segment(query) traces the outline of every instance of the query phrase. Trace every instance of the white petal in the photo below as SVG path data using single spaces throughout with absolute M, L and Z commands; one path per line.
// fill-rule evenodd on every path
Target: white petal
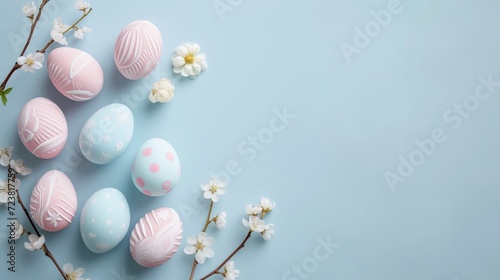
M 204 232 L 200 232 L 197 237 L 198 241 L 202 242 L 206 239 L 204 238 L 207 238 L 207 234 Z
M 73 268 L 74 269 L 72 264 L 70 263 L 68 263 L 63 266 L 63 271 L 67 274 L 69 274 L 73 272 Z
M 183 45 L 187 51 L 189 53 L 193 53 L 193 45 L 191 44 L 185 43 L 187 44 L 183 44 Z
M 37 62 L 43 63 L 44 59 L 44 54 L 37 52 L 33 55 L 33 60 Z
M 155 103 L 157 102 L 152 92 L 150 92 L 149 97 L 148 97 L 150 101 L 150 102 Z
M 185 61 L 184 57 L 180 56 L 175 56 L 172 58 L 173 66 L 176 67 L 181 67 L 186 64 Z
M 191 65 L 184 65 L 186 66 L 182 67 L 181 74 L 182 76 L 187 77 L 190 75 L 191 75 L 191 71 L 192 69 Z
M 176 48 L 176 53 L 181 56 L 184 57 L 188 54 L 188 50 L 183 46 L 182 45 Z
M 215 253 L 213 249 L 211 247 L 207 247 L 203 249 L 203 251 L 206 257 L 209 258 L 213 257 Z
M 183 68 L 184 67 L 176 67 L 173 69 L 174 73 L 181 73 Z
M 79 268 L 74 271 L 77 276 L 81 276 L 85 273 L 85 269 L 83 268 Z
M 187 243 L 191 245 L 195 245 L 197 243 L 197 239 L 195 237 L 191 236 L 190 235 L 187 239 Z
M 206 237 L 204 240 L 203 244 L 206 246 L 210 246 L 215 243 L 215 239 L 212 237 Z
M 33 63 L 33 68 L 38 70 L 39 69 L 40 69 L 44 66 L 40 63 L 41 62 L 35 61 Z
M 184 248 L 184 253 L 190 255 L 196 252 L 196 247 L 189 245 Z
M 196 43 L 195 42 L 192 46 L 192 53 L 194 54 L 198 54 L 200 50 L 200 46 Z
M 242 222 L 245 227 L 248 227 L 249 225 L 249 224 L 248 220 L 247 220 L 243 218 L 242 217 Z
M 208 65 L 205 61 L 202 61 L 198 63 L 201 65 L 201 71 L 205 71 L 208 67 Z
M 205 254 L 202 251 L 198 251 L 195 256 L 196 261 L 201 264 L 203 264 L 205 262 L 206 258 Z
M 27 62 L 27 58 L 23 56 L 19 57 L 18 56 L 17 60 L 16 60 L 19 65 L 23 65 Z

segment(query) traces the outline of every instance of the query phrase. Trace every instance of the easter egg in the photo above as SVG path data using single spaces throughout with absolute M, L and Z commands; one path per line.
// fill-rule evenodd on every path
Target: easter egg
M 53 102 L 47 98 L 39 97 L 31 100 L 25 104 L 19 114 L 18 121 L 18 133 L 22 142 L 29 151 L 34 155 L 40 158 L 45 159 L 53 158 L 59 154 L 66 144 L 68 133 L 68 129 L 66 119 L 60 108 Z
M 179 159 L 175 150 L 172 145 L 163 139 L 153 138 L 144 143 L 137 152 L 132 164 L 131 173 L 133 182 L 139 191 L 149 196 L 161 196 L 171 191 L 179 181 L 181 172 Z
M 38 226 L 44 230 L 52 232 L 59 231 L 67 227 L 72 221 L 77 209 L 77 195 L 72 183 L 68 177 L 62 172 L 55 170 L 51 170 L 43 175 L 33 189 L 30 201 L 30 215 Z
M 91 195 L 84 205 L 81 213 L 80 222 L 80 231 L 82 239 L 89 250 L 95 253 L 104 253 L 109 251 L 116 247 L 123 239 L 127 233 L 130 222 L 130 211 L 128 203 L 123 194 L 118 190 L 114 188 L 104 188 Z
M 158 28 L 151 22 L 144 20 L 138 20 L 127 25 L 118 36 L 115 44 L 114 55 L 115 64 L 122 75 L 128 79 L 135 80 L 143 78 L 153 71 L 158 64 L 162 49 L 162 37 Z
M 85 101 L 93 98 L 98 95 L 102 88 L 103 84 L 103 72 L 101 66 L 92 56 L 85 52 L 74 48 L 66 47 L 61 47 L 55 49 L 48 55 L 47 66 L 49 77 L 53 84 L 59 92 L 68 98 L 77 101 Z
M 160 265 L 172 258 L 177 251 L 182 239 L 182 223 L 179 216 L 175 210 L 170 208 L 158 208 L 148 213 L 137 222 L 131 234 L 130 241 L 130 251 L 132 256 L 137 263 L 145 267 L 152 267 Z
M 133 114 L 127 106 L 119 103 L 113 103 L 100 109 L 89 118 L 84 125 L 80 133 L 79 140 L 79 146 L 82 153 L 89 161 L 98 164 L 106 164 L 112 161 L 121 155 L 125 151 L 129 144 L 133 135 L 134 127 L 134 121 Z

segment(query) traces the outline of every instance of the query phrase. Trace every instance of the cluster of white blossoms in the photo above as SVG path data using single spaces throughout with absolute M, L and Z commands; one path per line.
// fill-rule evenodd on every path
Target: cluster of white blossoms
M 225 183 L 214 178 L 212 178 L 209 183 L 201 185 L 204 198 L 210 200 L 210 204 L 208 216 L 203 231 L 199 233 L 196 237 L 192 236 L 188 237 L 186 246 L 183 251 L 188 255 L 195 254 L 195 262 L 202 265 L 207 259 L 212 257 L 216 254 L 211 246 L 215 243 L 215 239 L 206 235 L 206 230 L 209 224 L 213 222 L 220 229 L 224 228 L 226 224 L 227 212 L 220 212 L 212 218 L 211 213 L 214 204 L 220 200 L 220 196 L 226 193 Z M 275 208 L 276 204 L 264 196 L 257 205 L 246 205 L 246 213 L 249 219 L 242 219 L 244 226 L 249 228 L 249 231 L 241 246 L 235 250 L 231 256 L 240 250 L 253 232 L 259 232 L 266 241 L 270 240 L 274 232 L 274 224 L 265 224 L 264 220 L 264 216 Z M 211 274 L 217 273 L 222 275 L 225 280 L 234 280 L 240 275 L 240 271 L 235 269 L 234 262 L 227 259 L 224 263 L 224 271 L 215 271 Z
M 175 49 L 175 53 L 172 57 L 172 64 L 174 73 L 179 73 L 184 77 L 195 78 L 208 68 L 208 65 L 206 61 L 206 56 L 204 53 L 200 53 L 200 46 L 196 43 L 183 43 Z M 154 84 L 149 96 L 149 100 L 153 103 L 159 102 L 164 103 L 171 101 L 174 96 L 174 92 L 175 88 L 169 80 L 165 78 L 160 78 L 162 79 Z
M 83 39 L 85 33 L 92 31 L 87 27 L 79 27 L 75 25 L 70 26 L 62 22 L 61 18 L 56 18 L 53 22 L 53 28 L 50 32 L 51 39 L 56 42 L 62 45 L 69 45 L 65 36 L 68 31 L 74 30 L 74 38 Z M 16 61 L 17 63 L 24 72 L 29 72 L 34 73 L 34 71 L 43 68 L 44 54 L 40 52 L 32 53 L 25 56 L 20 56 Z M 35 16 L 38 12 L 38 9 L 34 2 L 27 2 L 22 8 L 23 15 L 29 18 L 33 23 Z M 74 5 L 76 9 L 82 11 L 85 17 L 91 10 L 89 3 L 82 0 L 78 0 Z
M 272 211 L 275 207 L 275 203 L 270 201 L 267 197 L 262 197 L 259 205 L 247 205 L 246 210 L 246 214 L 249 215 L 248 220 L 243 218 L 242 222 L 245 227 L 248 227 L 251 232 L 257 232 L 261 234 L 265 241 L 269 241 L 274 233 L 274 224 L 265 224 L 263 219 L 266 214 Z
M 71 30 L 74 30 L 74 37 L 78 39 L 83 39 L 85 33 L 92 31 L 87 27 L 78 27 L 74 25 L 71 26 L 63 23 L 62 22 L 61 18 L 55 18 L 53 24 L 53 28 L 50 33 L 52 39 L 56 42 L 62 45 L 68 45 L 66 37 L 63 35 Z M 90 4 L 82 0 L 78 0 L 75 4 L 75 9 L 82 11 L 86 15 L 90 10 Z

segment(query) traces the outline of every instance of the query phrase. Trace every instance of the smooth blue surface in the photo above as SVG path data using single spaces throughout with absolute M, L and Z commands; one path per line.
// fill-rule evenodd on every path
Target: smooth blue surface
M 2 123 L 0 146 L 15 145 L 15 158 L 24 158 L 35 172 L 23 180 L 21 194 L 26 203 L 34 185 L 42 174 L 54 167 L 65 172 L 75 185 L 80 205 L 77 216 L 91 193 L 108 186 L 122 190 L 130 205 L 132 225 L 153 209 L 164 206 L 176 209 L 184 223 L 183 249 L 188 235 L 195 235 L 201 228 L 209 204 L 203 202 L 199 185 L 208 182 L 210 175 L 230 171 L 228 190 L 213 211 L 228 211 L 227 229 L 219 231 L 212 228 L 207 232 L 216 238 L 215 257 L 197 268 L 197 279 L 214 268 L 238 245 L 246 232 L 241 223 L 246 203 L 256 203 L 264 194 L 277 202 L 277 208 L 266 220 L 276 225 L 276 234 L 268 243 L 256 235 L 234 259 L 243 279 L 370 279 L 391 280 L 498 279 L 500 275 L 500 177 L 499 85 L 483 83 L 481 79 L 500 81 L 499 1 L 402 0 L 399 4 L 389 0 L 357 1 L 172 0 L 114 1 L 91 1 L 94 11 L 83 23 L 93 29 L 82 42 L 69 38 L 70 46 L 84 50 L 100 61 L 105 77 L 103 90 L 97 98 L 80 104 L 64 97 L 52 86 L 45 69 L 32 74 L 16 72 L 9 84 L 14 87 L 8 106 L 0 108 Z M 45 233 L 47 242 L 57 259 L 87 269 L 85 276 L 95 279 L 187 279 L 193 258 L 180 252 L 169 262 L 152 270 L 140 267 L 130 256 L 127 239 L 109 253 L 98 255 L 89 251 L 81 240 L 78 223 L 74 223 L 60 233 Z M 90 163 L 78 153 L 78 135 L 87 118 L 101 107 L 114 102 L 124 103 L 133 111 L 136 127 L 133 139 L 125 153 L 111 164 L 102 166 Z M 17 136 L 17 116 L 23 104 L 40 95 L 51 99 L 64 110 L 70 129 L 66 149 L 54 160 L 40 160 L 28 153 Z M 129 22 L 142 18 L 156 23 L 163 35 L 163 51 L 158 68 L 144 80 L 130 81 L 122 77 L 113 63 L 113 46 L 119 31 Z M 140 144 L 153 137 L 163 138 L 174 146 L 182 163 L 181 181 L 169 195 L 154 198 L 139 194 L 130 179 L 130 164 Z M 27 34 L 27 20 L 19 13 L 23 1 L 6 1 L 2 5 L 0 76 L 6 75 L 21 49 L 16 40 Z M 8 272 L 5 260 L 0 265 L 0 279 L 58 279 L 58 273 L 42 252 L 27 252 L 19 242 L 16 251 L 16 273 Z M 193 81 L 173 74 L 169 60 L 176 46 L 185 42 L 198 42 L 206 55 L 209 69 Z M 47 41 L 53 17 L 61 16 L 66 23 L 79 17 L 70 0 L 52 0 L 32 42 L 31 53 Z M 168 104 L 152 104 L 146 99 L 153 82 L 164 76 L 172 80 L 176 88 L 174 100 Z M 0 227 L 1 252 L 6 252 L 6 226 Z M 340 47 L 349 44 L 354 54 L 345 57 Z M 391 188 L 385 175 L 401 177 Z M 370 31 L 373 37 L 361 38 L 357 29 Z M 28 224 L 20 208 L 16 213 L 24 225 Z M 228 3 L 218 14 L 214 3 Z M 7 214 L 2 210 L 0 219 L 6 223 Z

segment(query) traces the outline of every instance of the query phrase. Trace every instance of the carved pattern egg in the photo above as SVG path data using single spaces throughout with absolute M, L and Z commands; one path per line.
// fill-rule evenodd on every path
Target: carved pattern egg
M 77 49 L 66 47 L 55 48 L 49 55 L 47 63 L 49 76 L 53 84 L 59 92 L 68 98 L 77 101 L 85 101 L 93 98 L 99 94 L 103 86 L 103 72 L 101 66 L 92 56 L 85 52 Z
M 77 209 L 77 196 L 72 183 L 68 177 L 62 172 L 55 170 L 51 170 L 44 174 L 39 180 L 33 190 L 30 201 L 30 212 L 31 216 L 37 225 L 44 230 L 52 232 L 59 231 L 67 227 L 72 221 Z
M 176 211 L 170 208 L 158 208 L 148 213 L 135 225 L 130 238 L 130 251 L 132 256 L 137 263 L 145 267 L 152 267 L 160 265 L 172 258 L 178 249 L 182 239 L 182 223 Z
M 118 37 L 115 45 L 114 56 L 115 62 L 118 69 L 121 74 L 128 79 L 135 80 L 143 78 L 153 71 L 158 64 L 162 49 L 162 37 L 158 28 L 151 22 L 144 20 L 138 20 L 127 25 L 121 32 Z
M 68 133 L 68 129 L 66 119 L 60 108 L 54 102 L 42 97 L 31 99 L 23 108 L 19 114 L 18 123 L 18 133 L 22 142 L 29 151 L 36 156 L 43 159 L 48 159 L 53 158 L 59 154 L 66 144 Z

